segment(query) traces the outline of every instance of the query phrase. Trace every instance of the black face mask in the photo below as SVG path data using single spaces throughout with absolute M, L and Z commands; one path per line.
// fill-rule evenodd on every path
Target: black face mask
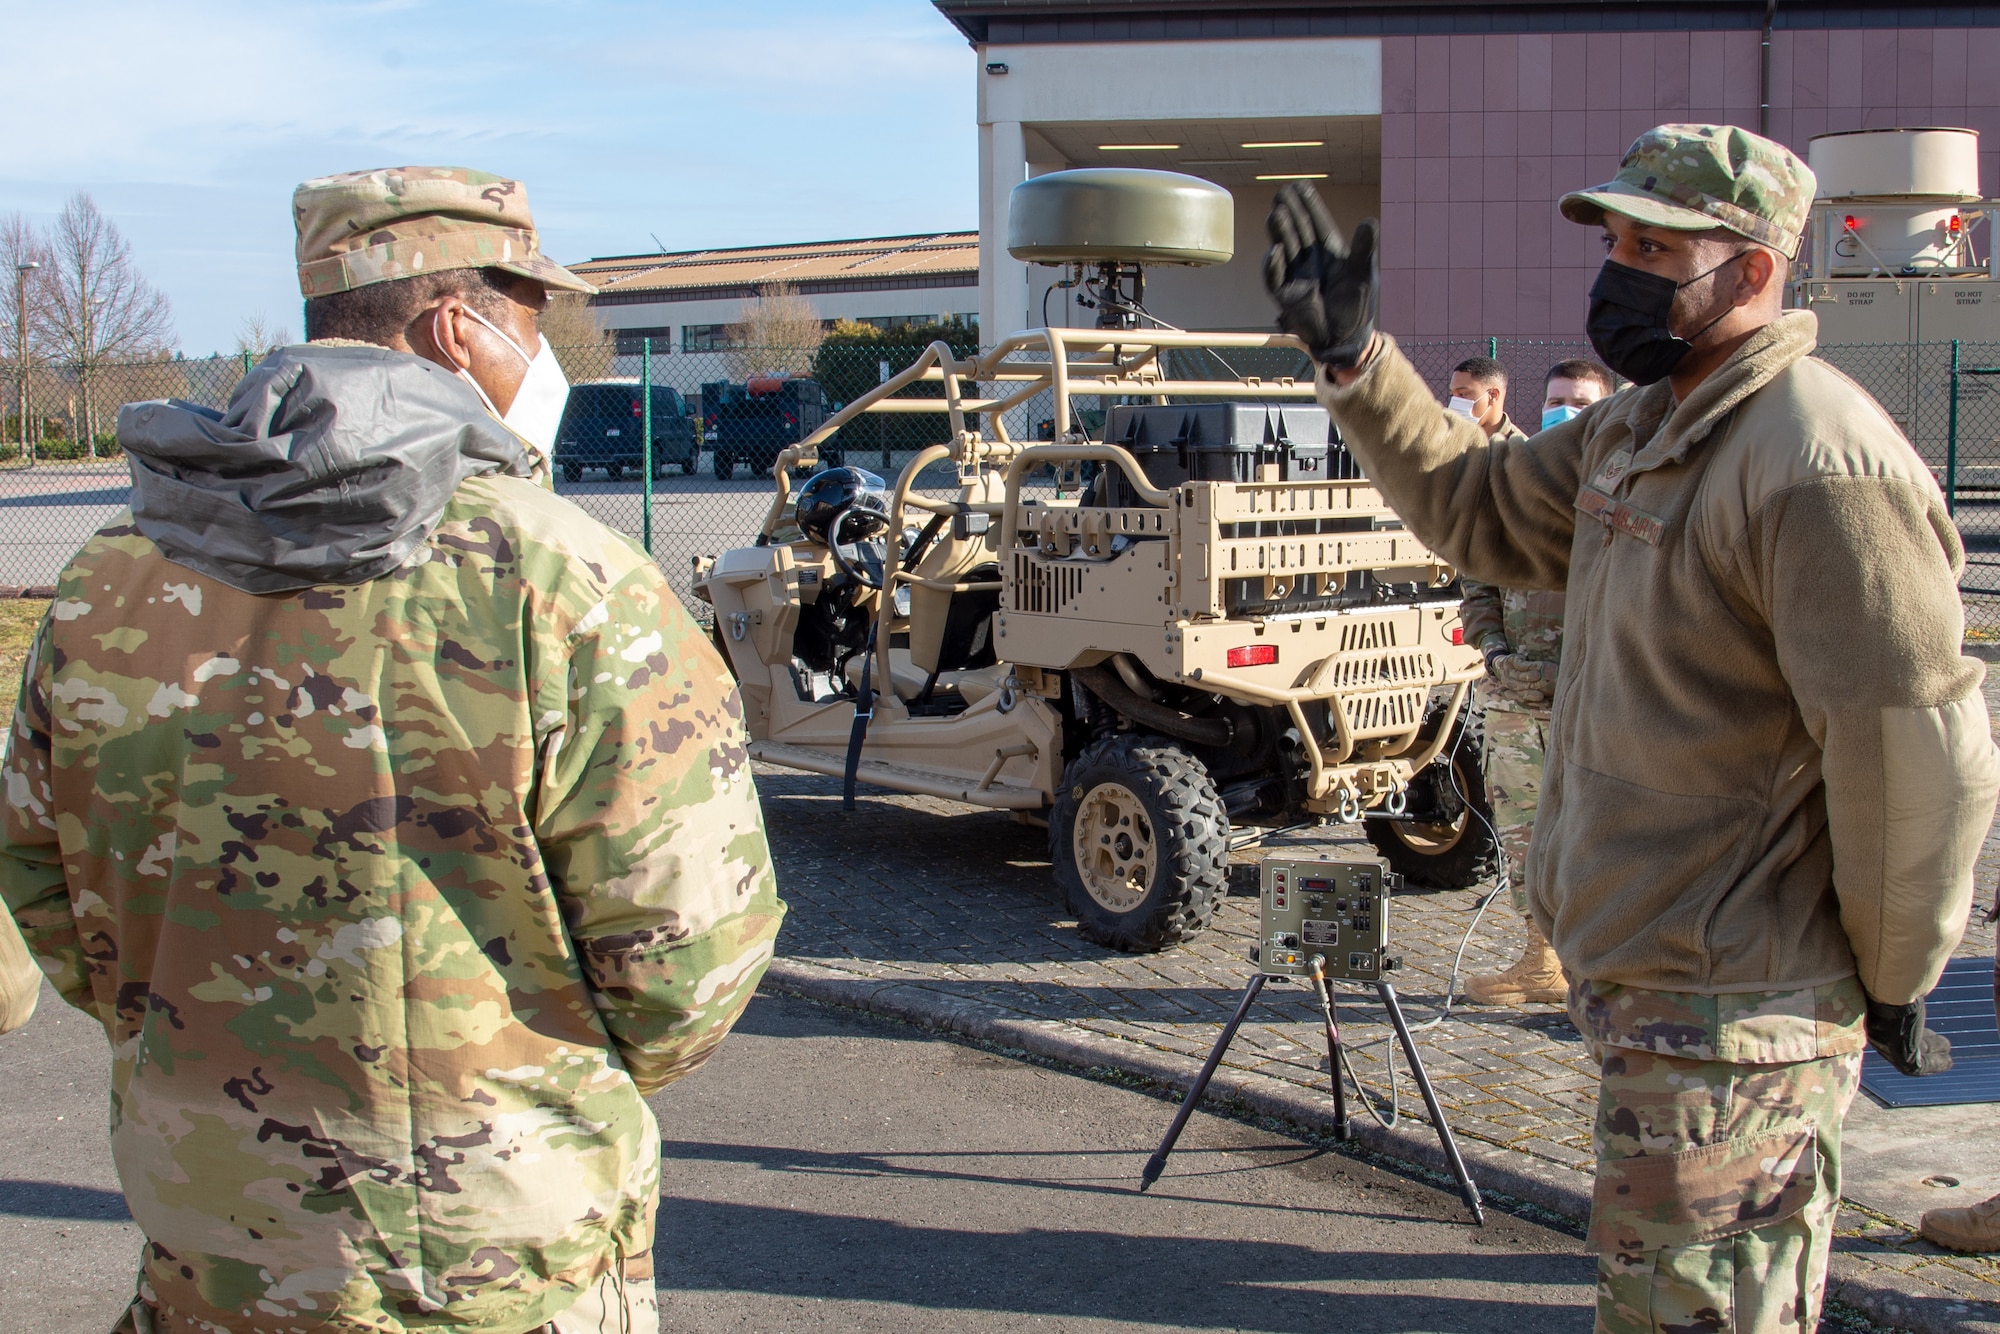
M 1691 350 L 1693 340 L 1674 336 L 1668 325 L 1676 292 L 1742 257 L 1738 254 L 1683 284 L 1607 259 L 1591 289 L 1586 329 L 1598 357 L 1617 374 L 1639 385 L 1651 385 L 1668 376 Z M 1735 308 L 1731 305 L 1692 336 L 1698 339 Z

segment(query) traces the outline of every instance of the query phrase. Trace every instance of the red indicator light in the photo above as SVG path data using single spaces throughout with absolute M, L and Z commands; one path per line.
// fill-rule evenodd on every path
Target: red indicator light
M 1950 219 L 1948 225 L 1948 229 L 1951 234 L 1956 235 L 1961 232 L 1963 224 L 1962 217 L 1958 215 L 1953 215 Z
M 1450 642 L 1455 646 L 1461 646 L 1465 643 L 1464 634 L 1464 630 L 1462 626 L 1454 626 L 1450 633 Z
M 1854 231 L 1857 227 L 1857 219 L 1852 215 L 1847 215 L 1844 219 L 1844 226 L 1847 231 Z
M 1278 660 L 1278 650 L 1275 644 L 1257 644 L 1233 648 L 1227 651 L 1226 658 L 1227 665 L 1231 667 L 1243 667 L 1275 664 Z

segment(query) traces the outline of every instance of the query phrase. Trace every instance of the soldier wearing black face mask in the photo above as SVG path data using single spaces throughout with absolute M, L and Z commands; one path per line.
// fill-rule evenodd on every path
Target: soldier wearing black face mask
M 1961 654 L 1963 549 L 1929 469 L 1867 393 L 1815 357 L 1816 317 L 1782 309 L 1782 289 L 1815 189 L 1812 173 L 1784 147 L 1732 126 L 1666 125 L 1638 138 L 1612 181 L 1561 200 L 1565 218 L 1604 229 L 1608 260 L 1592 291 L 1587 329 L 1602 360 L 1638 385 L 1524 441 L 1500 441 L 1438 408 L 1391 338 L 1376 331 L 1375 228 L 1363 223 L 1349 248 L 1310 188 L 1286 187 L 1272 214 L 1267 276 L 1283 328 L 1308 342 L 1321 366 L 1321 397 L 1369 475 L 1419 536 L 1474 578 L 1510 587 L 1566 589 L 1566 629 L 1529 870 L 1530 908 L 1571 978 L 1570 1013 L 1602 1064 L 1591 1240 L 1600 1253 L 1599 1331 L 1814 1329 L 1839 1188 L 1840 1133 L 1866 1041 L 1911 1074 L 1948 1066 L 1948 1046 L 1924 1026 L 1922 1002 L 1965 928 L 1975 857 L 1992 818 L 2000 770 L 1980 689 L 1983 666 Z

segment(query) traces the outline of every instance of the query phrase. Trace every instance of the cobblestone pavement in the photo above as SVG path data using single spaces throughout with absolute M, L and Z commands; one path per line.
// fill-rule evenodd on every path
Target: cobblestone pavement
M 866 790 L 855 814 L 841 815 L 838 781 L 759 766 L 759 780 L 789 913 L 779 953 L 845 976 L 895 983 L 1020 1019 L 1060 1022 L 1076 1031 L 1199 1060 L 1242 993 L 1257 921 L 1254 858 L 1272 853 L 1333 858 L 1373 854 L 1357 826 L 1335 826 L 1279 836 L 1237 855 L 1242 866 L 1210 929 L 1183 947 L 1148 956 L 1120 955 L 1089 944 L 1077 934 L 1050 881 L 1044 829 L 944 800 Z M 1458 1005 L 1443 1024 L 1419 1035 L 1423 1060 L 1458 1135 L 1560 1167 L 1588 1171 L 1596 1073 L 1566 1017 L 1557 1008 L 1495 1009 Z M 1479 892 L 1409 892 L 1395 901 L 1390 931 L 1404 968 L 1396 977 L 1412 1024 L 1422 1024 L 1442 1006 L 1462 940 L 1465 973 L 1505 967 L 1521 949 L 1520 925 L 1502 895 L 1467 941 Z M 1315 1006 L 1306 988 L 1267 987 L 1230 1052 L 1229 1067 L 1324 1091 L 1326 1059 Z M 2000 1296 L 2000 1268 L 1986 1260 L 1945 1257 L 1910 1240 L 1893 1222 L 1850 1210 L 1843 1219 L 1850 1240 L 1898 1272 L 1919 1267 L 1950 1291 L 1986 1302 Z M 1358 1076 L 1378 1101 L 1390 1096 L 1382 1059 L 1391 1033 L 1373 992 L 1350 992 L 1342 1004 L 1343 1034 L 1360 1049 Z M 2000 836 L 1989 836 L 1978 878 L 1982 908 L 2000 875 Z M 1403 1110 L 1423 1113 L 1398 1053 Z M 1992 937 L 1976 926 L 1960 953 L 1989 954 Z M 1988 683 L 1989 706 L 2000 717 L 2000 691 Z

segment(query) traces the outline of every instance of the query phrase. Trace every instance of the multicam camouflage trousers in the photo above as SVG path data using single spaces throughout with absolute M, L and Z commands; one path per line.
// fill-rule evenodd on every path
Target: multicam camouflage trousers
M 1840 1185 L 1841 1122 L 1860 1080 L 1859 988 L 1851 981 L 1801 992 L 1694 998 L 1613 988 L 1628 1014 L 1649 1000 L 1668 999 L 1655 1023 L 1660 1045 L 1693 1055 L 1592 1042 L 1602 1071 L 1595 1135 L 1597 1175 L 1589 1239 L 1599 1255 L 1598 1334 L 1811 1334 L 1817 1327 Z M 1801 1060 L 1759 1060 L 1846 1047 L 1858 1048 Z M 1708 1014 L 1673 1013 L 1672 1001 L 1684 1000 Z M 1578 1016 L 1578 995 L 1592 989 L 1585 983 L 1572 992 L 1572 1014 Z M 1618 1023 L 1630 1041 L 1635 1027 Z
M 1513 906 L 1525 917 L 1529 911 L 1525 873 L 1530 837 L 1535 818 L 1546 755 L 1548 719 L 1523 710 L 1503 707 L 1489 699 L 1485 719 L 1482 764 L 1497 836 L 1508 865 L 1508 879 Z
M 544 1334 L 652 1334 L 659 1329 L 660 1317 L 651 1257 L 626 1262 L 622 1283 L 608 1273 L 544 1328 Z
M 651 1256 L 625 1261 L 623 1276 L 616 1278 L 608 1272 L 581 1293 L 572 1305 L 532 1334 L 655 1334 L 659 1327 L 659 1309 Z M 133 1302 L 111 1334 L 208 1334 L 221 1327 L 204 1320 L 179 1318 L 141 1300 Z M 226 1328 L 240 1333 L 246 1328 L 232 1320 Z

